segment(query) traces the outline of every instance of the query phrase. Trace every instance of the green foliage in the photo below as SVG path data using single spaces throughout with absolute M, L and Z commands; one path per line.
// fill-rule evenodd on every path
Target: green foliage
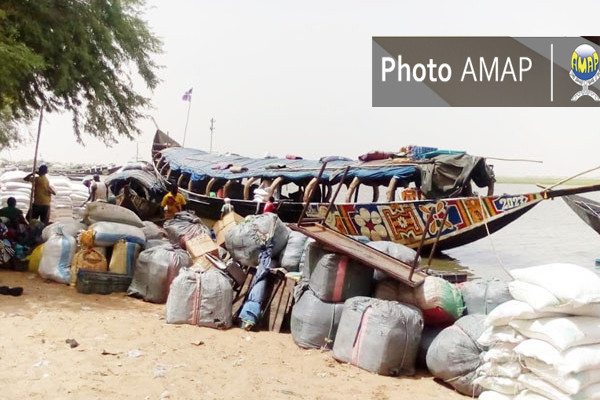
M 140 16 L 145 0 L 3 0 L 0 4 L 0 111 L 0 130 L 8 112 L 13 122 L 26 121 L 37 115 L 42 104 L 49 111 L 67 110 L 72 113 L 74 131 L 79 141 L 84 132 L 110 143 L 115 141 L 115 134 L 131 138 L 140 133 L 135 124 L 149 106 L 149 99 L 132 90 L 134 69 L 148 88 L 154 89 L 159 81 L 155 72 L 158 68 L 150 56 L 161 51 L 161 43 L 150 31 Z

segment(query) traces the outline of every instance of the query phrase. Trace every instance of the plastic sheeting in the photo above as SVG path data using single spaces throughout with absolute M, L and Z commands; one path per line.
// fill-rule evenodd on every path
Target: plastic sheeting
M 280 158 L 272 158 L 254 159 L 231 154 L 210 153 L 194 149 L 175 147 L 162 150 L 162 155 L 167 161 L 171 170 L 190 174 L 193 181 L 203 180 L 214 178 L 229 180 L 253 177 L 266 178 L 273 178 L 282 177 L 287 181 L 300 182 L 317 176 L 322 165 L 320 161 L 312 160 L 292 160 Z M 406 181 L 412 181 L 418 170 L 412 165 L 398 165 L 372 166 L 355 161 L 338 160 L 329 162 L 323 175 L 323 179 L 336 181 L 341 178 L 341 170 L 347 165 L 351 166 L 346 179 L 350 180 L 356 177 L 360 178 L 365 184 L 388 181 L 394 176 Z M 240 166 L 244 172 L 231 172 L 227 166 Z
M 139 195 L 149 200 L 153 198 L 160 199 L 167 191 L 167 189 L 160 178 L 152 171 L 149 171 L 137 169 L 128 169 L 110 175 L 105 181 L 105 182 L 113 194 L 118 194 L 126 184 L 130 184 L 132 189 Z
M 428 198 L 441 198 L 454 197 L 460 194 L 464 186 L 469 185 L 471 180 L 479 187 L 485 187 L 495 182 L 495 178 L 493 170 L 486 164 L 484 158 L 465 154 L 450 154 L 448 155 L 440 155 L 433 158 L 430 163 L 420 165 L 421 171 L 421 189 L 424 195 Z
M 400 303 L 364 297 L 354 297 L 345 302 L 333 349 L 333 358 L 343 362 L 347 362 L 369 371 L 383 375 L 397 376 L 414 374 L 415 364 L 423 327 L 423 319 L 420 311 L 412 306 Z

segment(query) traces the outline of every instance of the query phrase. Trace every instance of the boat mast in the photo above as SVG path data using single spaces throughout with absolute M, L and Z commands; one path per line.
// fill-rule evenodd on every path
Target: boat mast
M 210 129 L 210 143 L 209 152 L 212 152 L 213 140 L 213 132 L 216 128 L 215 129 L 214 124 L 216 121 L 213 116 L 210 121 L 211 122 Z

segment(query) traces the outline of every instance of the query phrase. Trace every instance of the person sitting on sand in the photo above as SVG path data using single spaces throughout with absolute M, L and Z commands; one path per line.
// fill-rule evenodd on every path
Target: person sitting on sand
M 178 193 L 178 188 L 177 184 L 173 184 L 170 191 L 164 196 L 161 202 L 161 206 L 164 210 L 164 216 L 166 220 L 174 218 L 175 214 L 182 211 L 187 203 L 185 197 L 180 193 Z
M 15 197 L 9 197 L 7 200 L 7 207 L 1 208 L 0 211 L 0 217 L 6 218 L 7 222 L 6 224 L 9 229 L 13 229 L 20 230 L 21 225 L 28 226 L 27 222 L 24 217 L 22 210 L 16 207 L 17 203 Z

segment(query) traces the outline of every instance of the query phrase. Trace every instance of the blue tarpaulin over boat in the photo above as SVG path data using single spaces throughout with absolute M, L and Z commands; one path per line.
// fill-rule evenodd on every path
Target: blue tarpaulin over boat
M 214 178 L 228 180 L 235 180 L 252 177 L 267 178 L 283 177 L 286 181 L 295 182 L 301 182 L 316 177 L 322 165 L 321 161 L 311 160 L 293 160 L 282 158 L 266 158 L 256 159 L 230 154 L 209 153 L 201 150 L 177 147 L 164 149 L 161 153 L 172 171 L 190 174 L 191 180 L 196 181 Z M 419 170 L 413 165 L 399 165 L 391 162 L 382 163 L 336 160 L 328 163 L 322 178 L 335 182 L 340 179 L 344 168 L 349 165 L 350 169 L 346 179 L 350 180 L 357 176 L 362 182 L 367 184 L 371 183 L 376 184 L 388 181 L 393 177 L 407 181 L 413 181 L 419 174 Z M 232 172 L 237 168 L 240 172 Z

